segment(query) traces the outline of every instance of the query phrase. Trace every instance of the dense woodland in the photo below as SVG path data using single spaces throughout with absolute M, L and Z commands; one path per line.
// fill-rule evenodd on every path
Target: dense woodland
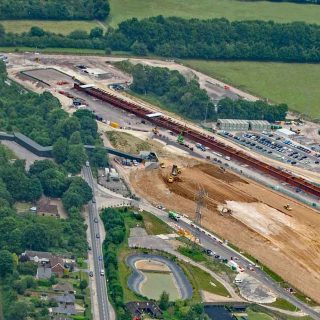
M 5 33 L 4 28 L 0 26 L 0 46 L 24 46 L 42 48 L 50 47 L 61 48 L 80 48 L 101 49 L 131 52 L 138 55 L 144 55 L 153 54 L 166 57 L 233 60 L 279 61 L 294 62 L 320 62 L 320 25 L 308 24 L 303 22 L 281 23 L 276 23 L 272 21 L 237 21 L 231 22 L 225 19 L 200 20 L 196 19 L 187 20 L 182 18 L 158 16 L 141 20 L 134 18 L 120 23 L 118 29 L 114 30 L 110 29 L 104 34 L 101 28 L 96 27 L 89 33 L 79 30 L 74 31 L 66 36 L 46 32 L 38 27 L 34 27 L 28 32 L 21 34 Z
M 80 19 L 84 20 L 101 19 L 105 19 L 108 15 L 110 10 L 108 0 L 0 0 L 0 19 L 40 19 L 44 20 L 48 19 L 57 20 L 65 20 Z
M 59 102 L 49 92 L 40 95 L 29 92 L 13 82 L 8 82 L 4 65 L 0 63 L 0 131 L 20 131 L 44 145 L 54 144 L 55 161 L 49 160 L 36 161 L 27 171 L 24 160 L 13 160 L 16 156 L 0 143 L 0 279 L 4 319 L 32 319 L 41 320 L 48 319 L 48 312 L 49 302 L 43 302 L 33 298 L 27 303 L 18 299 L 18 295 L 22 296 L 27 288 L 35 288 L 39 285 L 51 286 L 51 280 L 47 283 L 34 280 L 35 270 L 32 265 L 18 262 L 18 255 L 27 250 L 49 251 L 86 258 L 87 252 L 86 227 L 81 212 L 82 208 L 92 197 L 92 190 L 84 180 L 77 176 L 69 176 L 69 172 L 78 173 L 87 157 L 82 143 L 98 141 L 96 124 L 91 114 L 83 110 L 79 111 L 71 117 L 61 109 Z M 31 207 L 43 195 L 52 198 L 61 198 L 69 219 L 58 219 L 51 217 L 42 217 L 28 211 L 17 213 L 15 206 L 17 202 L 29 202 Z M 98 165 L 107 161 L 104 150 L 99 148 L 91 156 L 90 160 Z
M 194 78 L 187 82 L 186 78 L 177 71 L 172 71 L 166 68 L 152 67 L 139 64 L 133 65 L 126 61 L 115 63 L 119 68 L 133 75 L 133 82 L 130 89 L 139 94 L 143 95 L 156 96 L 163 106 L 172 111 L 182 115 L 187 118 L 194 120 L 215 120 L 219 118 L 249 119 L 266 120 L 272 122 L 285 119 L 286 114 L 288 110 L 288 106 L 284 104 L 276 105 L 270 105 L 263 101 L 252 102 L 240 99 L 235 101 L 228 98 L 220 100 L 215 107 L 213 103 L 205 90 L 200 88 L 198 81 Z
M 277 23 L 270 21 L 238 21 L 230 22 L 225 19 L 202 20 L 196 19 L 188 20 L 174 17 L 168 18 L 159 16 L 142 20 L 132 19 L 119 24 L 119 28 L 113 35 L 116 42 L 112 44 L 112 48 L 120 50 L 128 50 L 134 43 L 138 43 L 142 46 L 146 46 L 147 51 L 160 56 L 186 58 L 225 59 L 292 61 L 320 61 L 320 26 L 307 24 L 302 22 L 285 23 Z M 118 48 L 114 48 L 117 43 Z

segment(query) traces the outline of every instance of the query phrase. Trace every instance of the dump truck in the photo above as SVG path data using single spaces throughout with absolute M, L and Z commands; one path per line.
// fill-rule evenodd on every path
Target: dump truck
M 168 217 L 173 220 L 178 221 L 179 221 L 181 217 L 174 211 L 169 211 L 168 213 Z

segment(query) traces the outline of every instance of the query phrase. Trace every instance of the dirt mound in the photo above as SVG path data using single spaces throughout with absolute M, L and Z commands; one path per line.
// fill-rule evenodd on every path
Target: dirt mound
M 209 164 L 199 164 L 195 166 L 195 167 L 208 175 L 212 176 L 213 177 L 224 181 L 228 183 L 239 182 L 243 183 L 247 183 L 248 182 L 243 179 L 242 179 L 238 176 L 230 172 L 226 171 L 227 172 L 222 172 L 220 168 L 216 166 Z

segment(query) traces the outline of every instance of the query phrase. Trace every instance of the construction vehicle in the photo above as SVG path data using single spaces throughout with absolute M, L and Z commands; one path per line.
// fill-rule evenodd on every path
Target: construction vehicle
M 290 204 L 286 204 L 285 206 L 284 204 L 284 209 L 289 210 L 287 211 L 292 211 L 292 206 L 291 208 Z
M 160 168 L 165 168 L 166 167 L 164 163 L 162 163 L 164 162 L 160 163 Z
M 184 141 L 183 132 L 182 132 L 178 135 L 177 139 L 177 143 L 181 145 L 185 144 L 184 143 Z
M 172 167 L 171 174 L 171 175 L 175 177 L 176 176 L 180 174 L 181 174 L 182 171 L 181 168 L 174 164 Z
M 169 210 L 168 215 L 169 218 L 178 222 L 180 219 L 181 218 L 180 215 L 179 215 L 174 211 L 170 211 Z
M 220 213 L 222 216 L 227 215 L 231 215 L 232 214 L 232 210 L 230 208 L 224 207 L 220 210 Z
M 220 171 L 220 172 L 225 173 L 226 169 L 222 166 L 219 167 Z
M 156 136 L 159 132 L 159 131 L 157 127 L 154 127 L 152 130 L 152 131 Z
M 173 183 L 174 179 L 174 176 L 170 175 L 169 176 L 167 180 L 169 183 Z

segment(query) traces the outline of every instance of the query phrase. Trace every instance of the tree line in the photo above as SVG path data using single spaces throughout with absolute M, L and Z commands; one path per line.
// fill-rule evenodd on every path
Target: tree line
M 247 119 L 266 120 L 272 122 L 285 119 L 288 108 L 287 104 L 271 105 L 261 100 L 253 102 L 241 99 L 233 100 L 227 98 L 221 99 L 215 106 L 205 90 L 200 88 L 198 81 L 194 78 L 189 81 L 181 74 L 175 70 L 170 70 L 166 68 L 154 67 L 139 64 L 134 65 L 125 60 L 114 64 L 119 68 L 133 75 L 133 81 L 130 87 L 132 91 L 141 95 L 141 97 L 146 96 L 155 96 L 162 106 L 176 113 L 193 120 L 215 120 L 219 118 Z
M 4 20 L 7 19 L 37 19 L 46 20 L 50 19 L 55 20 L 66 20 L 83 19 L 87 20 L 98 19 L 104 19 L 109 15 L 110 8 L 108 0 L 48 0 L 44 1 L 38 0 L 2 0 L 0 3 L 0 19 Z
M 98 27 L 94 28 L 90 33 L 79 30 L 74 31 L 66 36 L 45 31 L 38 27 L 32 27 L 30 31 L 20 34 L 6 33 L 4 28 L 0 26 L 0 46 L 22 46 L 42 48 L 76 48 L 103 49 L 110 54 L 110 50 L 131 52 L 138 55 L 144 55 L 153 54 L 166 57 L 233 60 L 279 61 L 292 62 L 320 62 L 320 26 L 315 24 L 308 24 L 303 22 L 281 23 L 270 21 L 235 21 L 231 22 L 226 19 L 216 19 L 206 20 L 192 19 L 188 20 L 183 18 L 159 16 L 140 20 L 135 18 L 121 22 L 116 30 L 110 28 L 104 33 L 102 29 Z

